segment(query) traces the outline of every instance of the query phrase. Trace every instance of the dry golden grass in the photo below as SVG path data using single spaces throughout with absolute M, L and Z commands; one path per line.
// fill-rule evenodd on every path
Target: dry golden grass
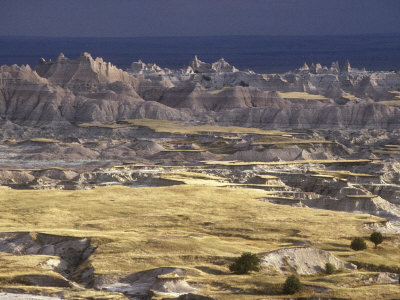
M 257 134 L 264 134 L 269 135 L 274 134 L 278 135 L 287 133 L 277 130 L 265 130 L 257 128 L 250 128 L 231 126 L 223 126 L 201 125 L 187 125 L 181 122 L 163 120 L 145 119 L 135 119 L 133 120 L 127 120 L 126 122 L 131 125 L 138 126 L 144 126 L 152 129 L 157 132 L 164 132 L 186 134 L 218 133 L 225 133 L 246 134 L 250 133 Z
M 266 179 L 267 181 L 270 180 L 278 180 L 279 178 L 280 177 L 269 175 L 257 175 L 256 177 L 263 179 Z
M 342 97 L 351 101 L 353 101 L 357 99 L 358 98 L 354 95 L 348 93 L 344 93 Z
M 316 175 L 311 175 L 311 177 L 325 178 L 330 179 L 334 179 L 335 177 L 336 176 L 329 175 L 315 174 Z
M 372 150 L 371 152 L 375 154 L 386 155 L 399 155 L 399 151 L 395 150 Z
M 291 197 L 285 196 L 281 196 L 271 193 L 272 194 L 268 194 L 263 197 L 265 199 L 274 199 L 287 200 L 291 200 L 296 201 L 298 202 L 302 200 Z
M 330 100 L 330 99 L 324 96 L 320 95 L 310 94 L 306 92 L 278 92 L 278 94 L 283 98 L 290 99 L 294 99 L 313 100 Z
M 374 283 L 368 283 L 368 279 L 376 273 L 363 271 L 365 272 L 349 273 L 339 273 L 310 280 L 310 282 L 320 286 L 321 282 L 325 287 L 333 289 L 329 291 L 323 296 L 327 298 L 332 297 L 343 299 L 393 299 L 394 295 L 398 292 L 398 285 L 389 284 L 381 285 Z
M 400 95 L 400 91 L 389 91 L 389 93 L 393 94 L 395 98 L 395 99 L 399 99 L 399 100 L 396 101 L 399 101 L 400 100 Z
M 56 297 L 60 297 L 60 293 L 64 297 L 60 299 L 79 300 L 128 300 L 128 298 L 121 293 L 116 293 L 100 291 L 92 289 L 88 289 L 52 287 L 42 287 L 13 284 L 2 284 L 1 286 L 4 291 L 11 290 L 9 293 L 21 293 L 35 295 L 51 296 Z M 19 299 L 17 298 L 9 298 L 12 299 Z M 24 299 L 31 299 L 29 298 L 21 298 Z
M 262 188 L 266 190 L 272 188 L 272 189 L 279 188 L 283 188 L 284 186 L 280 184 L 247 184 L 235 183 L 229 182 L 224 178 L 203 173 L 192 172 L 184 171 L 173 171 L 161 174 L 161 178 L 171 180 L 178 181 L 185 184 L 194 185 L 198 185 L 220 187 L 230 187 L 239 188 L 243 187 L 250 188 Z M 268 180 L 275 180 L 279 179 L 278 177 L 266 175 L 262 175 L 259 177 Z
M 222 88 L 217 90 L 208 91 L 209 94 L 216 95 L 226 90 L 232 88 L 228 86 L 226 86 Z
M 235 166 L 240 166 L 263 165 L 287 165 L 310 164 L 363 164 L 367 163 L 372 162 L 372 160 L 364 159 L 357 160 L 304 160 L 288 161 L 266 162 L 256 162 L 234 161 L 215 161 L 211 160 L 207 161 L 203 161 L 201 162 L 207 165 L 212 165 Z
M 400 107 L 400 101 L 400 96 L 398 96 L 394 97 L 399 99 L 399 100 L 390 100 L 378 102 L 381 103 L 392 106 L 396 107 Z
M 258 139 L 252 142 L 253 145 L 296 145 L 301 144 L 331 144 L 335 142 L 323 140 L 310 140 L 291 137 L 281 136 L 263 136 Z
M 13 278 L 19 276 L 26 275 L 27 267 L 31 270 L 29 274 L 32 275 L 52 275 L 56 277 L 60 278 L 62 277 L 58 274 L 40 267 L 40 265 L 45 263 L 49 258 L 49 256 L 35 255 L 26 255 L 23 260 L 18 256 L 10 254 L 4 253 L 0 253 L 0 282 L 4 282 L 8 278 Z
M 345 197 L 351 198 L 370 199 L 378 197 L 377 195 L 348 195 Z
M 45 276 L 51 278 L 64 280 L 60 274 L 42 267 L 42 265 L 45 265 L 47 260 L 55 257 L 44 255 L 26 255 L 20 256 L 4 253 L 0 253 L 0 285 L 1 289 L 5 290 L 9 289 L 23 291 L 30 294 L 41 294 L 51 296 L 59 296 L 61 291 L 67 299 L 74 299 L 78 300 L 83 299 L 119 299 L 128 299 L 118 293 L 113 293 L 97 291 L 89 289 L 75 289 L 55 287 L 42 287 L 30 286 L 30 280 L 27 276 Z
M 201 125 L 188 125 L 184 123 L 176 121 L 161 120 L 151 119 L 134 119 L 132 120 L 127 120 L 120 124 L 107 124 L 85 123 L 78 125 L 81 127 L 96 127 L 113 128 L 111 129 L 133 126 L 140 126 L 147 127 L 157 132 L 165 132 L 179 134 L 192 134 L 192 135 L 208 133 L 224 133 L 247 134 L 276 135 L 289 134 L 278 130 L 265 130 L 257 128 L 250 128 L 231 126 L 223 126 Z
M 222 299 L 255 299 L 263 295 L 276 293 L 286 277 L 265 270 L 260 273 L 243 276 L 229 274 L 227 265 L 244 251 L 259 253 L 290 246 L 301 240 L 309 240 L 314 247 L 329 250 L 342 258 L 368 262 L 372 260 L 381 263 L 399 266 L 400 257 L 394 241 L 387 240 L 382 244 L 383 252 L 373 249 L 357 253 L 349 249 L 350 239 L 355 236 L 367 236 L 371 233 L 363 224 L 382 220 L 372 216 L 276 205 L 257 200 L 270 195 L 262 190 L 220 187 L 209 185 L 186 184 L 178 186 L 145 188 L 133 188 L 118 186 L 101 187 L 90 190 L 72 191 L 51 190 L 47 191 L 15 190 L 0 187 L 0 203 L 2 210 L 0 232 L 27 231 L 92 238 L 92 242 L 99 247 L 86 264 L 94 267 L 96 274 L 130 273 L 163 266 L 183 267 L 188 270 L 188 281 L 204 284 L 201 293 L 216 296 Z M 5 281 L 16 275 L 28 274 L 38 270 L 39 257 L 2 255 L 2 259 L 16 261 L 5 266 L 2 275 Z M 400 290 L 384 286 L 367 286 L 354 291 L 333 285 L 329 296 L 347 295 L 359 299 L 372 293 L 387 291 L 393 299 L 400 297 Z M 217 179 L 203 174 L 179 174 L 178 176 L 211 182 Z M 304 290 L 299 296 L 316 295 L 311 290 Z M 306 284 L 318 277 L 301 279 Z M 321 282 L 321 286 L 328 286 L 329 282 Z M 7 283 L 0 286 L 11 286 Z M 348 258 L 349 254 L 356 257 Z
M 203 173 L 188 172 L 184 172 L 180 171 L 182 172 L 173 172 L 165 173 L 161 174 L 161 178 L 170 180 L 179 181 L 186 184 L 196 185 L 215 186 L 226 186 L 227 182 L 224 178 L 211 175 Z
M 18 142 L 17 140 L 12 138 L 13 139 L 8 139 L 4 140 L 4 143 L 7 143 L 14 144 Z
M 314 169 L 310 169 L 309 172 L 314 173 L 316 173 L 320 177 L 333 178 L 338 180 L 350 177 L 374 177 L 373 175 L 360 173 L 355 173 L 348 171 L 334 171 L 328 170 Z
M 400 150 L 400 145 L 391 145 L 387 144 L 389 145 L 384 145 L 385 148 L 396 150 Z
M 380 149 L 374 149 L 370 151 L 375 154 L 390 155 L 399 155 L 400 153 L 400 145 L 384 145 L 384 147 Z
M 61 141 L 55 139 L 43 138 L 33 138 L 28 140 L 32 142 L 43 143 L 61 143 Z
M 163 152 L 205 152 L 211 150 L 209 149 L 170 149 L 166 150 L 161 151 Z
M 101 128 L 114 129 L 130 127 L 128 124 L 119 124 L 115 123 L 109 124 L 91 123 L 82 123 L 77 125 L 80 127 L 85 128 L 96 127 Z

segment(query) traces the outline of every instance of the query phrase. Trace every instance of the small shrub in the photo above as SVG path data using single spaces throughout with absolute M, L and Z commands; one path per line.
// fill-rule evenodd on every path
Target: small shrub
M 333 274 L 336 270 L 334 266 L 330 263 L 329 262 L 325 264 L 325 273 L 328 274 Z
M 249 87 L 249 84 L 243 81 L 240 81 L 239 85 L 243 87 Z
M 233 263 L 229 266 L 229 270 L 237 274 L 246 274 L 250 271 L 259 271 L 260 267 L 259 268 L 260 263 L 260 259 L 254 254 L 248 252 L 244 253 L 240 256 L 240 257 L 236 259 L 234 263 Z
M 201 77 L 206 81 L 211 81 L 211 77 L 204 75 Z
M 299 278 L 294 275 L 290 275 L 286 280 L 283 287 L 283 292 L 286 294 L 295 294 L 296 292 L 300 291 L 301 287 L 301 284 Z
M 367 249 L 367 247 L 366 243 L 364 239 L 360 237 L 357 237 L 353 239 L 350 246 L 351 248 L 352 249 L 356 251 L 363 250 Z
M 375 248 L 377 248 L 378 244 L 381 244 L 383 241 L 383 237 L 381 233 L 379 232 L 373 232 L 370 237 L 370 241 L 374 243 L 375 244 Z
M 336 270 L 336 273 L 343 273 L 345 271 L 344 268 L 340 268 Z

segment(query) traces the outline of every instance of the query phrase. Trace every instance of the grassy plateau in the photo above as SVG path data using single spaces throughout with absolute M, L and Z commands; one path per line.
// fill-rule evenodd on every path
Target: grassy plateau
M 89 190 L 66 191 L 62 190 L 35 191 L 29 190 L 14 190 L 0 187 L 0 201 L 2 209 L 0 232 L 28 231 L 79 237 L 92 237 L 92 243 L 98 247 L 83 267 L 93 266 L 96 275 L 107 274 L 127 274 L 164 266 L 181 267 L 187 270 L 188 281 L 200 287 L 200 293 L 224 299 L 260 299 L 268 295 L 285 298 L 280 291 L 286 276 L 266 270 L 248 275 L 234 275 L 229 272 L 228 265 L 243 252 L 261 253 L 291 246 L 306 239 L 316 248 L 328 250 L 344 260 L 361 262 L 367 264 L 400 267 L 400 254 L 396 237 L 389 236 L 379 248 L 374 249 L 371 242 L 367 251 L 355 252 L 348 247 L 353 236 L 367 237 L 372 231 L 365 228 L 365 224 L 383 220 L 369 215 L 362 215 L 277 205 L 258 200 L 269 195 L 264 190 L 233 188 L 197 183 L 209 180 L 216 181 L 220 178 L 180 173 L 174 177 L 187 180 L 185 185 L 145 188 L 132 188 L 119 186 L 99 187 Z M 26 286 L 17 280 L 22 275 L 44 273 L 39 265 L 49 257 L 30 255 L 17 256 L 1 253 L 0 288 L 19 288 L 25 291 L 53 294 L 62 291 L 72 299 L 117 299 L 123 296 L 100 291 L 32 287 Z M 328 288 L 323 297 L 335 297 L 365 299 L 390 297 L 400 298 L 400 288 L 396 285 L 385 285 L 367 284 L 359 278 L 369 275 L 368 271 L 360 270 L 330 275 L 321 274 L 313 276 L 301 277 L 301 281 L 307 285 Z M 295 297 L 308 297 L 321 295 L 308 286 Z M 45 271 L 50 276 L 60 276 L 55 272 Z

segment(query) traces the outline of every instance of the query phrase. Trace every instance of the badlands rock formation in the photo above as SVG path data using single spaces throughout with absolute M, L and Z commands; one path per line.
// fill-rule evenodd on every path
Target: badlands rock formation
M 0 71 L 0 118 L 20 124 L 55 123 L 60 124 L 82 122 L 113 122 L 126 119 L 139 118 L 150 118 L 187 121 L 194 120 L 270 128 L 349 128 L 399 128 L 400 113 L 396 105 L 397 93 L 400 89 L 400 74 L 391 72 L 371 72 L 356 70 L 347 65 L 340 69 L 338 63 L 333 63 L 331 68 L 322 67 L 318 64 L 309 67 L 305 65 L 297 70 L 281 74 L 257 74 L 251 71 L 240 71 L 222 59 L 214 63 L 204 63 L 196 57 L 185 68 L 178 70 L 164 69 L 154 64 L 146 64 L 140 61 L 133 63 L 130 70 L 123 71 L 100 58 L 93 59 L 88 53 L 82 53 L 78 59 L 68 59 L 62 54 L 54 61 L 41 59 L 34 70 L 27 66 L 1 66 Z
M 41 58 L 35 70 L 39 76 L 46 78 L 51 82 L 58 85 L 71 87 L 71 89 L 77 89 L 81 88 L 85 89 L 89 88 L 91 84 L 110 83 L 118 81 L 129 82 L 132 78 L 125 72 L 116 67 L 109 62 L 104 62 L 102 58 L 93 59 L 89 53 L 83 52 L 77 60 L 70 60 L 61 53 L 55 62 L 51 61 L 48 62 Z
M 56 124 L 91 121 L 102 122 L 112 122 L 116 120 L 142 117 L 166 119 L 178 119 L 186 117 L 184 113 L 152 101 L 144 101 L 134 89 L 142 83 L 129 74 L 98 58 L 94 60 L 89 54 L 83 53 L 77 60 L 69 60 L 61 54 L 57 60 L 47 62 L 41 59 L 34 71 L 27 66 L 2 66 L 0 70 L 0 112 L 1 118 L 20 124 L 35 124 L 52 122 Z
M 223 59 L 208 64 L 195 57 L 185 68 L 173 70 L 140 61 L 132 63 L 129 70 L 121 70 L 109 63 L 84 52 L 78 59 L 68 59 L 62 54 L 54 61 L 41 59 L 35 68 L 14 65 L 0 67 L 0 185 L 15 189 L 56 189 L 84 193 L 99 186 L 124 185 L 133 189 L 139 187 L 167 187 L 188 184 L 233 189 L 257 189 L 265 191 L 265 196 L 253 200 L 259 205 L 288 205 L 307 210 L 311 208 L 369 214 L 381 217 L 380 221 L 363 224 L 365 230 L 396 234 L 400 233 L 400 74 L 393 72 L 371 72 L 353 69 L 348 62 L 342 67 L 335 61 L 329 68 L 315 63 L 283 74 L 262 74 L 238 70 Z M 186 280 L 186 266 L 154 266 L 137 273 L 97 274 L 89 262 L 95 247 L 90 243 L 96 239 L 96 220 L 87 220 L 92 227 L 79 236 L 79 222 L 72 232 L 76 237 L 26 231 L 0 233 L 0 251 L 9 255 L 51 256 L 37 268 L 57 273 L 56 278 L 33 274 L 15 278 L 38 286 L 80 289 L 91 288 L 133 299 L 148 299 L 152 295 L 190 299 L 212 299 L 198 295 L 204 282 L 195 285 Z M 326 261 L 348 270 L 351 277 L 355 267 L 324 250 L 313 248 L 298 248 L 300 235 L 293 231 L 290 239 L 276 242 L 272 252 L 262 254 L 264 267 L 285 273 L 313 274 L 323 271 Z M 392 273 L 366 274 L 368 284 L 391 284 L 397 280 L 396 270 L 378 270 Z M 227 247 L 223 257 L 200 255 L 188 258 L 195 264 L 203 259 L 228 262 L 238 250 Z M 187 272 L 193 278 L 203 271 L 217 281 L 223 267 L 219 264 L 217 269 L 193 268 Z M 214 238 L 246 238 L 248 232 L 235 228 Z M 208 234 L 207 228 L 222 226 L 204 219 L 201 236 L 188 236 L 201 239 Z M 134 229 L 122 232 L 115 229 L 115 234 L 129 237 L 141 234 Z M 108 248 L 113 241 L 99 239 L 97 243 Z M 185 248 L 173 254 L 186 259 Z M 329 250 L 344 245 L 324 245 Z M 236 288 L 223 285 L 235 293 L 241 293 Z M 182 215 L 182 222 L 190 221 L 190 216 Z M 152 247 L 163 247 L 164 239 Z M 329 216 L 332 212 L 321 211 L 321 216 Z M 338 254 L 340 258 L 350 261 L 350 257 Z M 265 242 L 259 236 L 252 241 Z M 398 243 L 393 234 L 391 243 Z

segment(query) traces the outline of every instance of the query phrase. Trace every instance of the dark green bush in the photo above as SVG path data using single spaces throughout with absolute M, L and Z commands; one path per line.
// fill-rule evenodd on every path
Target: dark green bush
M 334 266 L 330 263 L 329 262 L 325 264 L 325 273 L 328 274 L 333 274 L 336 270 Z
M 367 249 L 367 247 L 366 243 L 364 239 L 360 237 L 355 237 L 352 241 L 350 246 L 351 248 L 352 249 L 356 251 L 363 250 Z
M 376 249 L 377 245 L 382 243 L 383 241 L 383 237 L 381 233 L 379 232 L 373 232 L 370 237 L 370 241 L 374 243 Z
M 201 77 L 206 81 L 211 81 L 211 77 L 204 75 Z
M 299 291 L 300 291 L 302 286 L 301 285 L 299 278 L 294 275 L 290 275 L 286 280 L 284 284 L 283 289 L 284 294 L 294 294 Z
M 245 252 L 247 253 L 243 253 L 240 257 L 236 259 L 234 263 L 233 263 L 229 266 L 229 270 L 237 274 L 246 274 L 250 271 L 259 271 L 260 267 L 259 268 L 260 263 L 260 259 L 258 258 L 256 254 L 251 254 L 253 253 Z

